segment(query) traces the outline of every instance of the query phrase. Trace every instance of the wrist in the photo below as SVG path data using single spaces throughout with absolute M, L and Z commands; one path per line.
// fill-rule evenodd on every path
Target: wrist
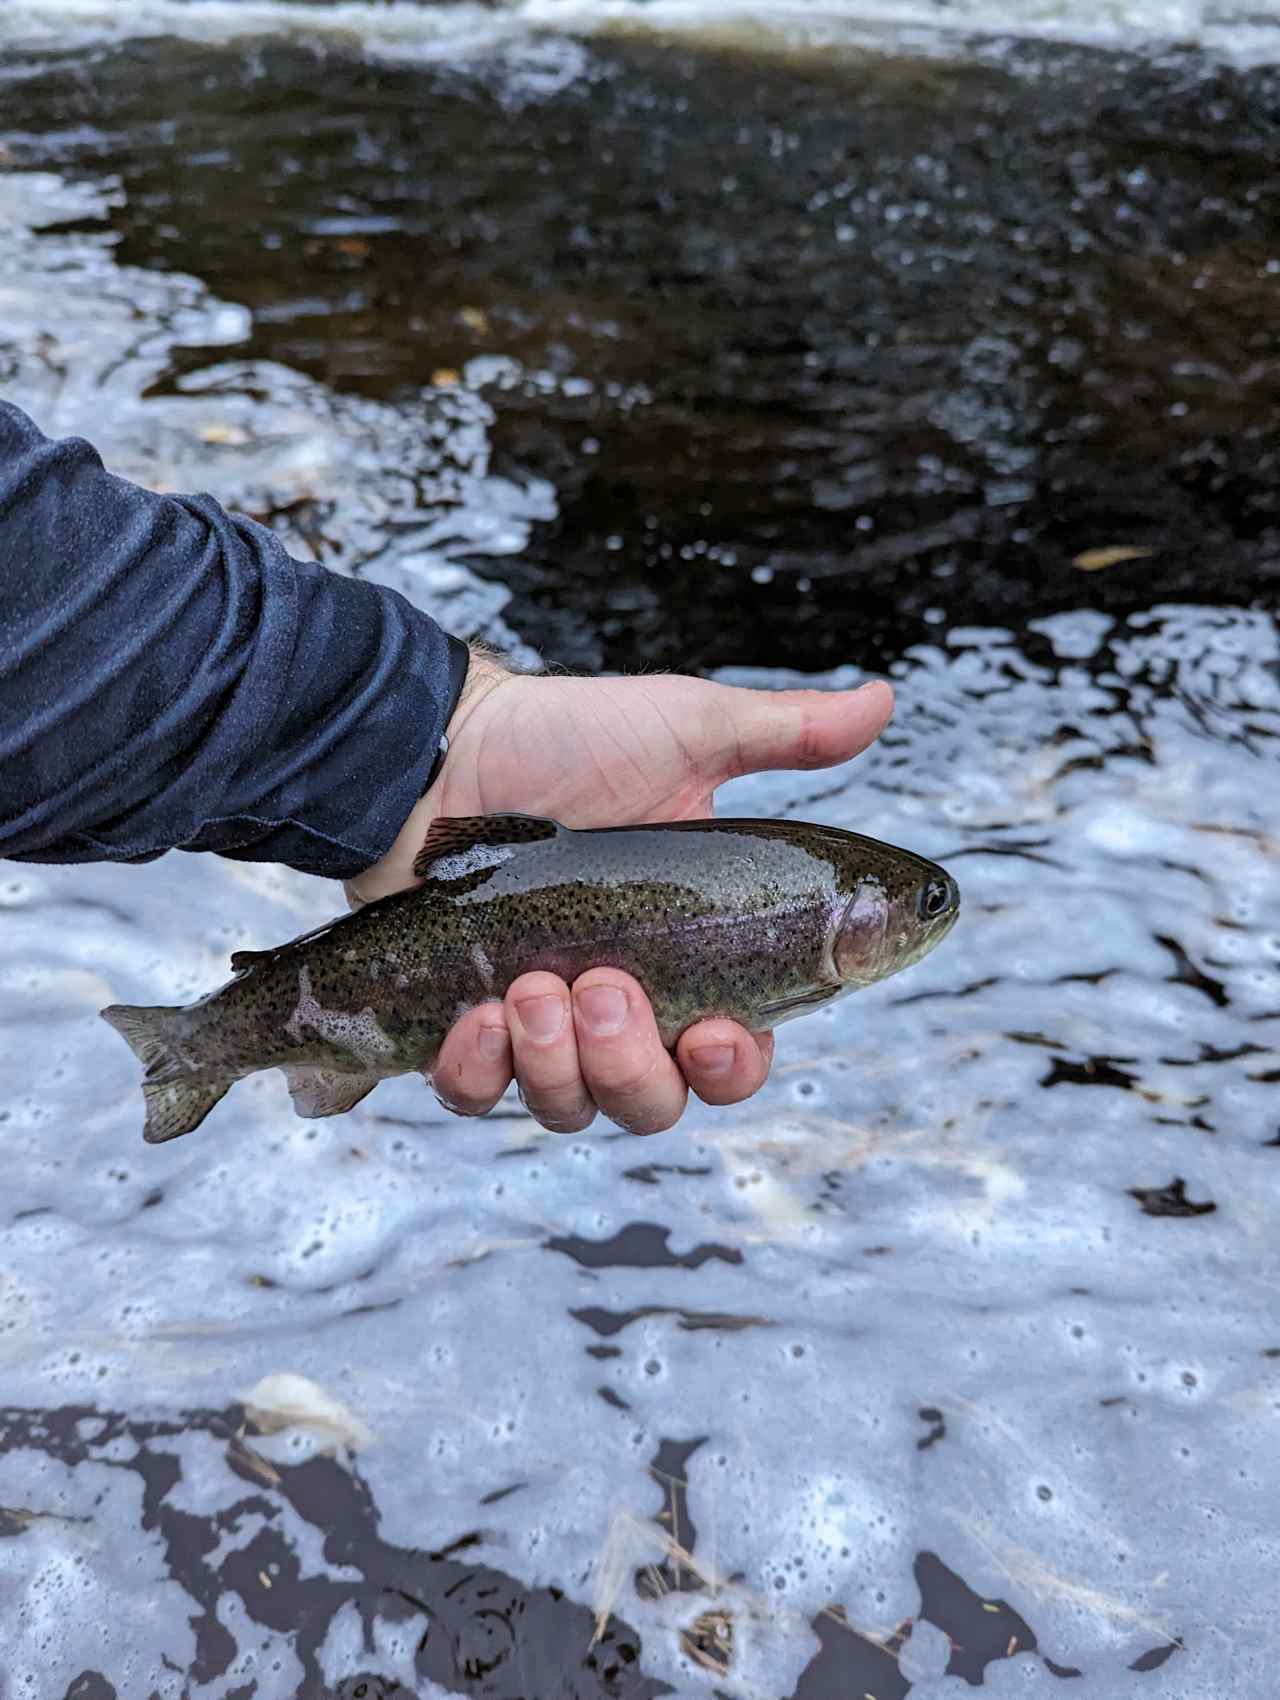
M 461 689 L 445 728 L 445 736 L 451 746 L 458 739 L 463 727 L 484 699 L 514 675 L 504 664 L 498 653 L 482 643 L 475 642 L 468 646 L 468 665 Z
M 426 786 L 387 853 L 362 874 L 346 883 L 347 895 L 353 907 L 413 884 L 412 866 L 432 820 L 441 812 L 441 801 L 446 788 L 448 770 L 458 759 L 461 738 L 464 760 L 467 740 L 461 736 L 479 707 L 493 692 L 514 676 L 495 652 L 478 642 L 468 646 L 466 672 Z
M 421 796 L 425 797 L 435 786 L 440 777 L 451 744 L 474 708 L 485 695 L 508 675 L 494 653 L 478 644 L 467 646 L 451 635 L 447 637 L 450 655 L 450 675 L 445 724 Z

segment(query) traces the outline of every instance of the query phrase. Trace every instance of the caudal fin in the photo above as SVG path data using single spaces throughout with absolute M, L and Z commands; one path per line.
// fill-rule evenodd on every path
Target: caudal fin
M 150 1143 L 160 1143 L 194 1130 L 234 1083 L 231 1077 L 210 1077 L 190 1069 L 173 1045 L 182 1011 L 162 1006 L 147 1007 L 114 1005 L 100 1011 L 104 1019 L 123 1036 L 147 1070 L 142 1085 L 146 1107 L 144 1138 Z

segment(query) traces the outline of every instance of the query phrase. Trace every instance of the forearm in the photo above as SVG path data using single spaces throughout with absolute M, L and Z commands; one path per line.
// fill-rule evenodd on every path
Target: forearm
M 435 623 L 394 592 L 294 561 L 266 529 L 225 513 L 210 497 L 157 496 L 109 475 L 87 443 L 48 441 L 19 411 L 0 402 L 0 855 L 33 861 L 142 860 L 176 847 L 288 864 L 333 877 L 353 876 L 386 853 L 422 793 L 450 707 L 447 638 Z

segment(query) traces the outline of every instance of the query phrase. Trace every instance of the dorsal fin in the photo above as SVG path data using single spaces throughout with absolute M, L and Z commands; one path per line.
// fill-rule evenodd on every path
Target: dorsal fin
M 232 953 L 230 959 L 230 966 L 234 972 L 239 972 L 249 969 L 257 964 L 271 959 L 278 951 L 269 950 L 240 950 Z
M 550 819 L 522 814 L 495 814 L 478 817 L 441 817 L 432 823 L 412 869 L 417 877 L 456 878 L 498 865 L 522 846 L 552 838 L 568 830 Z
M 233 971 L 239 973 L 280 956 L 283 952 L 328 932 L 348 917 L 339 915 L 278 946 L 262 950 L 241 950 L 233 952 L 230 957 L 230 965 Z

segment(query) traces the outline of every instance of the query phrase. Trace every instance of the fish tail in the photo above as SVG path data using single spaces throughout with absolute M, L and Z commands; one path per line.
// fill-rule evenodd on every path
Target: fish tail
M 114 1005 L 101 1011 L 103 1018 L 124 1037 L 147 1071 L 142 1086 L 146 1108 L 144 1138 L 151 1143 L 160 1143 L 194 1130 L 234 1083 L 233 1077 L 210 1076 L 191 1070 L 173 1044 L 179 1033 L 179 1018 L 187 1012 L 175 1008 Z

